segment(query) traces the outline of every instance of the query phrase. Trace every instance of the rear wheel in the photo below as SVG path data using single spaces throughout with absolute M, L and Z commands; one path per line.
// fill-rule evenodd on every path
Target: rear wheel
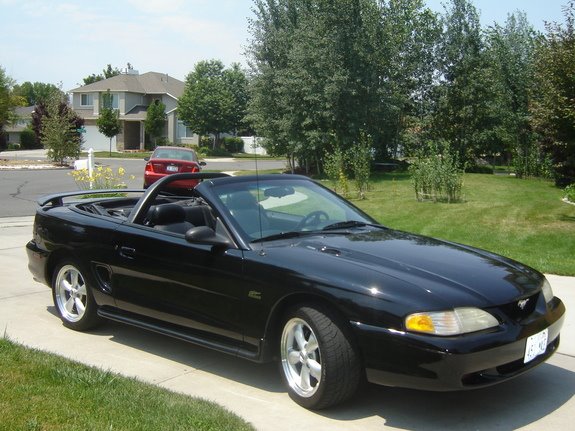
M 76 262 L 72 261 L 64 261 L 56 267 L 52 280 L 52 289 L 54 304 L 63 323 L 67 327 L 76 330 L 83 331 L 94 327 L 101 322 L 96 312 L 96 304 L 94 300 L 85 278 Z
M 285 319 L 280 343 L 281 369 L 283 379 L 293 400 L 304 407 L 318 410 L 338 404 L 348 399 L 356 392 L 361 377 L 361 367 L 358 354 L 348 330 L 338 318 L 323 307 L 313 306 L 302 306 L 289 313 Z

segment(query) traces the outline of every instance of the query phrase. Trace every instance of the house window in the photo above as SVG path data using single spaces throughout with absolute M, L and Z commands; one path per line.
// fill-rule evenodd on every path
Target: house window
M 177 126 L 177 137 L 180 138 L 189 138 L 193 137 L 194 134 L 189 127 L 186 126 L 183 121 L 179 120 L 178 119 Z
M 109 93 L 105 93 L 103 94 L 102 95 L 102 106 L 104 107 L 108 107 L 114 109 L 119 109 L 119 94 L 115 93 Z M 108 94 L 109 94 L 110 97 L 108 101 L 107 98 Z
M 92 94 L 81 94 L 81 106 L 93 106 L 93 98 Z

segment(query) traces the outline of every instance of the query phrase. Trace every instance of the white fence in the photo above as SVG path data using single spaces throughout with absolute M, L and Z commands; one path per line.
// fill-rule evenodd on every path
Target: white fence
M 243 152 L 250 154 L 267 155 L 266 150 L 261 145 L 263 138 L 252 136 L 248 137 L 240 137 L 244 143 Z

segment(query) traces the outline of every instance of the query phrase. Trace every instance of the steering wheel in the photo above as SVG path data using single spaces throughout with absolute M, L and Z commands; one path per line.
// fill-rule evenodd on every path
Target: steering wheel
M 330 219 L 328 214 L 325 211 L 319 210 L 313 211 L 308 214 L 299 222 L 295 228 L 295 230 L 302 230 L 309 226 L 316 225 L 323 221 L 326 221 Z

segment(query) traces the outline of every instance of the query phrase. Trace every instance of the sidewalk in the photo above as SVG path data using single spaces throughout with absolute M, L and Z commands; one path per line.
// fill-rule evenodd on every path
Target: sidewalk
M 83 363 L 143 380 L 171 390 L 214 401 L 251 422 L 258 430 L 289 431 L 300 428 L 308 428 L 317 431 L 379 431 L 383 428 L 391 430 L 459 430 L 478 429 L 501 430 L 521 429 L 530 430 L 570 430 L 575 411 L 575 277 L 547 276 L 556 294 L 564 301 L 568 309 L 559 350 L 549 361 L 526 375 L 507 383 L 475 391 L 448 393 L 433 393 L 369 385 L 361 391 L 353 402 L 335 409 L 319 412 L 305 410 L 291 401 L 282 386 L 276 364 L 259 365 L 135 328 L 110 322 L 94 332 L 81 333 L 65 329 L 56 315 L 49 288 L 33 281 L 28 271 L 25 244 L 31 237 L 32 217 L 0 218 L 0 330 L 13 340 L 28 346 L 52 352 Z

